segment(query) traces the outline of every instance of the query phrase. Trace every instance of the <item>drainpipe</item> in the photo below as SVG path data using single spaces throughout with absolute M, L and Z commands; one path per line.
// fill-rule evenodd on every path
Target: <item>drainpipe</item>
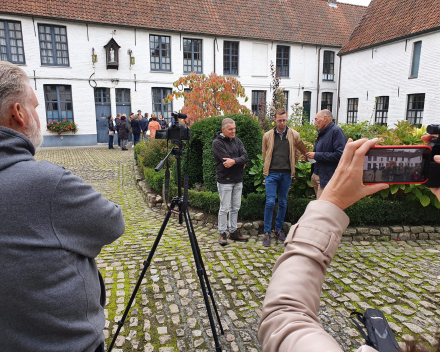
M 336 124 L 338 124 L 338 120 L 340 104 L 340 88 L 341 76 L 341 72 L 342 56 L 340 56 L 340 61 L 338 77 L 338 90 L 337 107 L 336 120 Z
M 213 46 L 214 54 L 214 68 L 213 72 L 216 73 L 216 53 L 215 48 L 217 40 L 217 38 L 214 38 Z
M 318 76 L 317 83 L 317 98 L 316 109 L 316 113 L 318 113 L 319 95 L 319 89 L 320 83 L 319 79 L 320 73 L 320 56 L 321 46 L 318 51 L 318 67 L 317 78 Z

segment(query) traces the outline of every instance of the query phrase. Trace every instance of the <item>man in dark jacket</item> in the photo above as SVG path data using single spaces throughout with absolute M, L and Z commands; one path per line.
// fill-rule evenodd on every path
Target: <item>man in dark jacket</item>
M 318 129 L 318 137 L 313 151 L 306 154 L 306 158 L 313 159 L 316 161 L 312 166 L 312 175 L 311 179 L 317 199 L 319 199 L 325 187 L 333 175 L 336 169 L 346 144 L 346 138 L 342 129 L 333 123 L 333 114 L 328 110 L 321 110 L 315 117 L 315 124 Z
M 128 140 L 129 136 L 129 128 L 126 122 L 126 117 L 124 113 L 121 118 L 121 124 L 120 124 L 118 132 L 121 140 L 121 149 L 124 151 L 128 150 L 127 147 Z
M 246 151 L 240 139 L 235 136 L 236 130 L 235 121 L 229 118 L 225 118 L 222 122 L 222 132 L 216 132 L 212 146 L 216 167 L 216 176 L 217 184 L 220 200 L 220 206 L 218 218 L 219 243 L 223 246 L 227 245 L 227 237 L 226 233 L 228 226 L 227 218 L 229 213 L 229 236 L 231 240 L 245 242 L 249 239 L 241 235 L 237 227 L 238 212 L 241 205 L 241 199 L 243 184 L 243 170 L 248 159 Z
M 0 255 L 2 266 L 0 273 L 0 332 L 1 350 L 7 352 L 83 351 L 88 352 L 104 351 L 104 325 L 105 288 L 94 259 L 98 256 L 103 246 L 113 242 L 123 234 L 125 227 L 121 209 L 97 192 L 93 188 L 64 168 L 45 161 L 37 162 L 34 158 L 35 150 L 42 142 L 39 117 L 36 111 L 38 101 L 23 70 L 11 63 L 0 61 L 0 180 L 0 216 L 1 220 L 0 235 Z
M 148 113 L 145 113 L 145 114 L 140 121 L 141 133 L 141 141 L 146 142 L 148 138 L 148 136 L 147 134 L 149 121 L 148 120 Z

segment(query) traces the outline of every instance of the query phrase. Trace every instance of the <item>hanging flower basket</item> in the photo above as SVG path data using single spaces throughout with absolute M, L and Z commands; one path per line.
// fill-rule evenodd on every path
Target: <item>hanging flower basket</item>
M 70 132 L 74 135 L 77 131 L 77 126 L 74 122 L 70 122 L 66 120 L 62 121 L 50 121 L 47 125 L 47 130 L 51 133 L 56 133 L 60 135 L 65 132 Z

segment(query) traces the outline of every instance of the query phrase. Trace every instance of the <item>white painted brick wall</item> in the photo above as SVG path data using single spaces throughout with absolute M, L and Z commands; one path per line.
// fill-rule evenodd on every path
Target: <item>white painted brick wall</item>
M 359 98 L 358 121 L 369 121 L 374 122 L 375 97 L 382 96 L 389 96 L 388 126 L 393 127 L 397 121 L 406 119 L 407 104 L 408 94 L 425 93 L 425 100 L 423 125 L 435 123 L 440 123 L 436 104 L 439 95 L 440 69 L 439 61 L 440 55 L 440 32 L 435 32 L 428 34 L 409 38 L 406 45 L 405 40 L 376 47 L 376 51 L 370 49 L 342 56 L 342 64 L 340 98 L 339 122 L 347 122 L 347 107 L 349 98 Z M 414 42 L 422 40 L 422 45 L 418 78 L 409 79 L 411 68 Z
M 112 114 L 116 115 L 115 88 L 127 88 L 131 90 L 131 106 L 133 113 L 140 109 L 144 112 L 152 112 L 152 87 L 162 87 L 173 88 L 172 83 L 183 75 L 183 52 L 181 51 L 180 34 L 157 31 L 136 30 L 136 45 L 134 29 L 112 26 L 88 25 L 88 35 L 86 24 L 74 22 L 50 20 L 34 17 L 36 35 L 31 17 L 20 16 L 0 15 L 0 19 L 21 21 L 26 62 L 22 67 L 28 75 L 34 88 L 34 70 L 36 79 L 36 94 L 40 104 L 37 110 L 40 118 L 44 135 L 49 135 L 45 129 L 46 117 L 43 89 L 44 84 L 72 85 L 72 92 L 74 119 L 78 126 L 78 135 L 96 134 L 95 106 L 93 89 L 89 84 L 89 77 L 94 73 L 93 79 L 97 82 L 97 86 L 111 88 Z M 322 92 L 334 92 L 334 112 L 336 107 L 339 58 L 335 55 L 335 82 L 322 82 L 323 50 L 332 50 L 336 52 L 340 49 L 322 47 L 320 53 L 316 46 L 298 45 L 290 45 L 290 77 L 281 79 L 281 84 L 289 93 L 289 107 L 295 103 L 303 104 L 303 91 L 312 91 L 311 118 L 316 114 L 317 98 L 318 51 L 320 55 L 320 97 Z M 271 61 L 276 62 L 276 42 L 239 39 L 239 80 L 245 88 L 249 101 L 245 104 L 251 109 L 252 90 L 267 90 L 268 103 L 271 98 L 270 85 L 271 81 L 269 65 Z M 67 31 L 70 67 L 41 66 L 40 51 L 38 36 L 38 23 L 67 26 Z M 149 34 L 166 35 L 171 36 L 171 50 L 172 64 L 171 72 L 150 72 Z M 203 72 L 208 75 L 214 70 L 214 37 L 203 35 L 187 35 L 182 33 L 181 38 L 197 38 L 203 40 Z M 114 38 L 121 47 L 119 51 L 119 70 L 106 70 L 104 47 L 112 37 L 111 30 L 116 30 Z M 218 38 L 215 47 L 216 74 L 223 74 L 223 44 L 225 40 L 237 41 L 236 38 Z M 267 59 L 265 63 L 253 62 L 252 49 L 254 43 L 267 45 Z M 173 101 L 173 109 L 178 112 L 183 106 L 183 99 Z M 136 62 L 130 69 L 128 49 L 132 49 Z M 262 75 L 253 75 L 252 66 L 262 66 Z M 93 47 L 98 57 L 98 63 L 93 66 L 91 58 Z M 136 92 L 134 81 L 136 75 Z M 318 108 L 320 110 L 320 98 Z

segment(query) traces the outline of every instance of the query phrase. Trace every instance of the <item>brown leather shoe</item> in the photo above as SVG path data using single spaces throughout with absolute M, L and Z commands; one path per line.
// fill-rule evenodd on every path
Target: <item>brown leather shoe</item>
M 269 234 L 268 232 L 264 234 L 263 243 L 262 245 L 266 247 L 270 247 L 271 245 L 271 237 L 270 232 Z
M 218 242 L 220 245 L 225 246 L 227 245 L 227 237 L 226 233 L 221 233 L 219 237 Z
M 242 242 L 247 242 L 249 238 L 241 235 L 239 230 L 237 228 L 237 230 L 229 234 L 229 238 L 232 240 Z

